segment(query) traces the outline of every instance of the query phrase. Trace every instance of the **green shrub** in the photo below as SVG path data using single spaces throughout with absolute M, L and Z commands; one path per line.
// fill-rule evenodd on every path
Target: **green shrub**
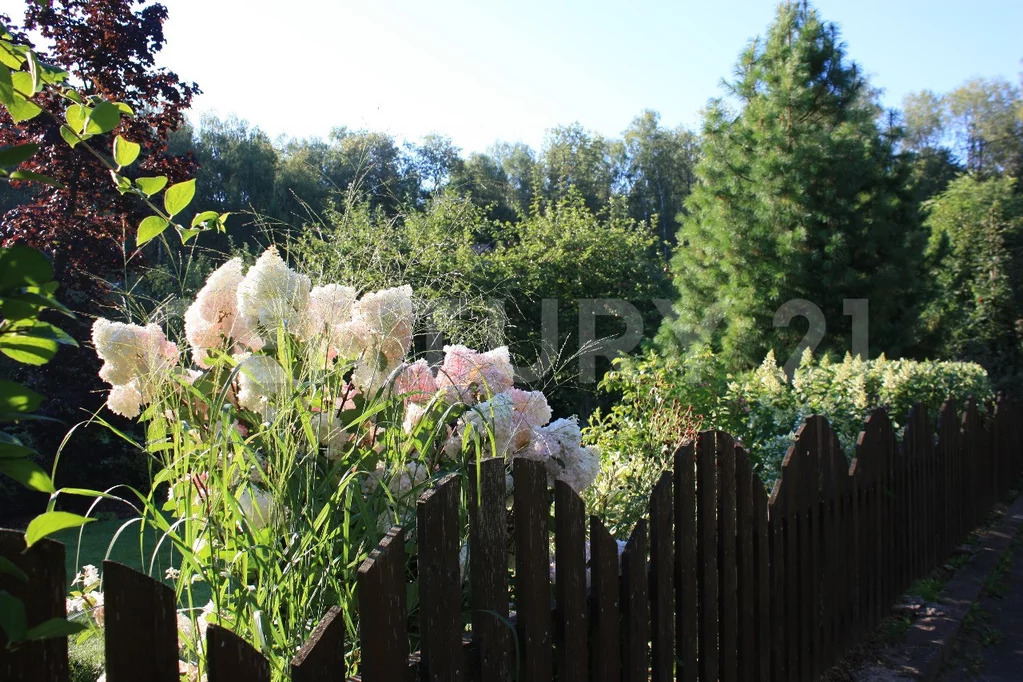
M 680 434 L 691 435 L 697 428 L 717 428 L 731 433 L 750 453 L 755 469 L 766 486 L 777 478 L 785 454 L 806 417 L 817 413 L 829 418 L 847 458 L 854 456 L 855 442 L 870 411 L 885 406 L 896 429 L 900 431 L 911 407 L 918 402 L 926 406 L 933 425 L 942 402 L 951 396 L 961 406 L 972 396 L 983 411 L 993 395 L 986 371 L 976 363 L 876 359 L 866 361 L 847 355 L 840 363 L 805 352 L 791 383 L 770 352 L 758 368 L 735 375 L 728 374 L 720 357 L 702 348 L 677 360 L 650 353 L 638 359 L 622 362 L 601 382 L 601 390 L 620 396 L 619 402 L 607 412 L 598 411 L 591 419 L 584 437 L 602 451 L 602 470 L 587 499 L 593 511 L 609 517 L 625 530 L 646 513 L 648 493 L 662 472 L 671 468 L 671 456 Z

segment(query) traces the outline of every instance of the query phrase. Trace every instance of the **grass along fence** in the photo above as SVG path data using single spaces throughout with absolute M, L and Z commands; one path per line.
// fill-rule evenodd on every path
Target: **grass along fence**
M 814 680 L 871 630 L 910 582 L 941 562 L 1007 492 L 1023 467 L 1023 410 L 1002 398 L 985 419 L 971 402 L 960 415 L 950 402 L 941 407 L 936 432 L 921 406 L 911 411 L 900 443 L 884 410 L 877 410 L 866 420 L 850 467 L 827 420 L 813 416 L 802 426 L 770 496 L 753 473 L 748 456 L 727 433 L 709 430 L 677 451 L 673 473 L 664 473 L 651 494 L 649 519 L 638 523 L 622 553 L 598 517 L 589 518 L 588 560 L 585 510 L 581 499 L 563 482 L 555 486 L 552 544 L 548 484 L 542 464 L 520 459 L 514 464 L 513 523 L 509 532 L 503 460 L 485 460 L 464 491 L 456 475 L 443 479 L 417 502 L 418 652 L 411 653 L 406 600 L 410 568 L 403 529 L 393 528 L 359 569 L 360 675 L 365 682 L 404 680 Z M 106 680 L 179 680 L 174 594 L 169 587 L 118 564 L 104 562 Z M 62 544 L 44 541 L 25 554 L 20 532 L 1 531 L 0 552 L 30 575 L 29 586 L 0 575 L 0 586 L 25 600 L 30 626 L 63 613 L 66 582 Z M 346 680 L 343 615 L 334 607 L 291 663 L 293 681 Z M 228 631 L 211 624 L 207 634 L 210 682 L 269 680 L 269 665 L 260 653 Z M 0 651 L 0 678 L 7 680 L 65 680 L 68 668 L 66 640 L 49 640 Z M 469 508 L 468 629 L 466 625 L 460 554 L 459 504 L 464 493 Z

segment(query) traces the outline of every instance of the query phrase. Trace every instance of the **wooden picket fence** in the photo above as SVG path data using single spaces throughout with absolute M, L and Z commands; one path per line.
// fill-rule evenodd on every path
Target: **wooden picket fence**
M 877 624 L 910 581 L 940 564 L 1008 491 L 1023 468 L 1023 410 L 1001 398 L 986 419 L 971 402 L 960 416 L 953 403 L 942 406 L 935 433 L 923 408 L 912 409 L 900 443 L 884 410 L 875 411 L 866 421 L 850 467 L 827 420 L 811 416 L 800 430 L 770 496 L 753 473 L 748 455 L 727 433 L 707 430 L 675 453 L 674 471 L 663 474 L 650 495 L 649 517 L 635 526 L 623 553 L 598 517 L 587 521 L 582 500 L 561 481 L 555 485 L 553 529 L 546 472 L 538 462 L 515 460 L 512 519 L 506 507 L 504 461 L 488 459 L 466 482 L 451 474 L 422 496 L 417 506 L 418 609 L 414 618 L 419 650 L 411 652 L 406 598 L 410 569 L 404 529 L 392 528 L 358 571 L 360 634 L 359 674 L 363 681 L 622 680 L 815 680 Z M 104 562 L 107 681 L 178 680 L 174 596 L 171 588 L 118 564 Z M 0 532 L 0 555 L 10 558 L 30 576 L 29 587 L 0 574 L 0 586 L 25 599 L 30 625 L 64 613 L 64 547 L 44 541 L 25 554 L 20 532 Z M 347 680 L 343 618 L 335 606 L 291 663 L 292 681 Z M 42 641 L 5 651 L 0 638 L 0 680 L 67 680 L 67 640 Z M 269 680 L 269 666 L 261 654 L 227 630 L 209 626 L 209 681 Z M 460 564 L 460 503 L 467 500 L 469 527 L 468 602 Z

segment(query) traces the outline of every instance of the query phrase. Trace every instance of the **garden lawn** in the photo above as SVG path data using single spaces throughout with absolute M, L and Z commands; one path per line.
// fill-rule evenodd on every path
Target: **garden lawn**
M 166 569 L 179 566 L 179 555 L 167 540 L 162 544 L 154 560 L 153 554 L 160 536 L 154 531 L 147 532 L 144 544 L 140 547 L 138 528 L 140 522 L 128 519 L 97 520 L 78 529 L 69 529 L 55 533 L 51 537 L 65 544 L 65 562 L 69 586 L 81 566 L 92 564 L 101 569 L 103 560 L 107 559 L 118 562 L 147 574 L 159 580 L 163 580 Z M 124 531 L 116 535 L 123 526 Z

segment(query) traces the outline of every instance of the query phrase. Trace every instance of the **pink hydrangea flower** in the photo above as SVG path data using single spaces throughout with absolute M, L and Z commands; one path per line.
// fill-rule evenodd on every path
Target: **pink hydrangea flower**
M 462 345 L 450 345 L 444 347 L 445 359 L 437 374 L 437 387 L 446 391 L 448 402 L 463 402 L 471 404 L 505 392 L 512 388 L 514 381 L 514 372 L 507 347 L 503 346 L 484 353 L 479 352 Z

